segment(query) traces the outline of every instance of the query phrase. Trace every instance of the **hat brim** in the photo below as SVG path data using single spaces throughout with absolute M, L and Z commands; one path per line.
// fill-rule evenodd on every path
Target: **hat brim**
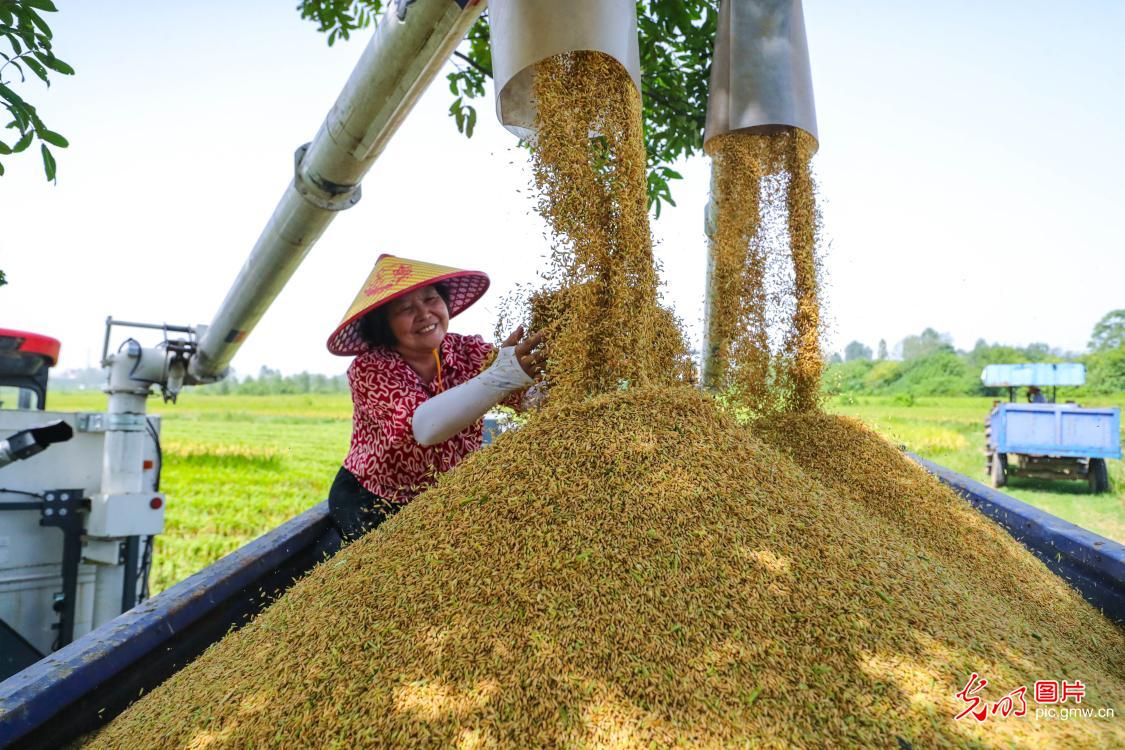
M 384 305 L 417 289 L 441 283 L 447 288 L 449 300 L 449 317 L 453 318 L 479 300 L 486 292 L 490 284 L 488 276 L 480 271 L 459 271 L 424 280 L 405 288 L 362 309 L 343 322 L 328 339 L 327 348 L 331 353 L 341 356 L 353 356 L 363 353 L 371 348 L 360 332 L 359 327 L 360 320 L 371 311 Z

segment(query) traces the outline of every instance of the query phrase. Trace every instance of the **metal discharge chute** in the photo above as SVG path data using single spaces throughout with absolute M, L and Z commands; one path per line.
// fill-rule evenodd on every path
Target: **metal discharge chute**
M 818 139 L 808 47 L 801 0 L 722 0 L 714 51 L 704 138 L 705 144 L 719 136 L 735 132 L 764 134 L 788 128 L 798 128 Z M 713 289 L 714 249 L 709 243 L 705 306 L 703 380 L 705 386 L 714 387 L 717 364 L 714 359 L 720 347 L 714 336 L 711 313 Z M 717 222 L 714 178 L 711 197 L 705 210 L 705 229 L 709 240 L 713 238 Z
M 573 0 L 564 4 L 551 0 L 493 0 L 490 7 L 490 23 L 497 117 L 504 126 L 522 139 L 532 139 L 535 130 L 536 108 L 533 91 L 536 64 L 556 55 L 576 51 L 598 51 L 614 57 L 626 69 L 639 91 L 641 87 L 639 52 L 635 3 L 630 0 Z
M 780 127 L 797 127 L 818 138 L 808 47 L 801 0 L 722 0 L 714 51 L 704 138 L 705 142 L 723 133 L 748 129 L 766 131 Z

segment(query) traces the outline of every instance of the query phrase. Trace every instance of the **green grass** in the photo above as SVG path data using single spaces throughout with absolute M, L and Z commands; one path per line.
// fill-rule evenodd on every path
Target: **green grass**
M 893 397 L 838 397 L 828 402 L 827 411 L 856 417 L 866 422 L 894 443 L 903 445 L 919 455 L 986 484 L 989 478 L 984 474 L 983 422 L 993 403 L 991 398 L 955 397 L 918 398 L 911 406 Z M 1090 494 L 1086 482 L 1040 480 L 1012 477 L 1003 492 L 1101 535 L 1119 541 L 1125 540 L 1125 468 L 1121 461 L 1112 460 L 1108 462 L 1112 492 L 1097 495 Z M 1083 398 L 1083 405 L 1122 405 L 1125 397 Z
M 150 399 L 150 410 L 163 416 L 162 438 L 165 460 L 162 489 L 168 496 L 165 533 L 157 538 L 152 583 L 154 593 L 169 586 L 324 499 L 349 445 L 352 406 L 348 394 L 265 396 L 204 395 L 188 391 L 177 405 L 165 405 L 156 397 Z M 892 398 L 860 398 L 846 402 L 838 398 L 829 404 L 829 411 L 859 417 L 893 441 L 967 476 L 983 481 L 982 422 L 992 403 L 988 398 L 921 398 L 908 407 Z M 1125 541 L 1125 470 L 1118 460 L 1109 463 L 1114 492 L 1099 496 L 1089 495 L 1085 484 L 1014 479 L 1006 491 L 1022 500 L 1110 538 Z M 106 398 L 101 393 L 54 393 L 49 403 L 52 410 L 104 411 Z
M 162 444 L 165 460 L 161 490 L 167 493 L 165 534 L 157 536 L 151 585 L 154 592 L 164 589 L 324 499 L 349 446 L 351 423 L 351 403 L 349 394 L 323 394 L 276 396 L 236 396 L 204 395 L 186 392 L 177 405 L 163 404 L 157 396 L 149 400 L 150 413 L 162 415 Z M 105 396 L 98 393 L 54 393 L 48 405 L 53 410 L 105 410 Z

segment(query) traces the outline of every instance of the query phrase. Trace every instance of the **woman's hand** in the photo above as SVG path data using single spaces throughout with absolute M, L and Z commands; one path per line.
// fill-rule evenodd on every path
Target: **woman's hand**
M 542 374 L 547 360 L 546 348 L 541 346 L 545 340 L 542 333 L 533 334 L 524 339 L 524 327 L 521 325 L 507 337 L 501 345 L 503 347 L 514 346 L 517 360 L 520 366 L 529 377 L 535 378 Z

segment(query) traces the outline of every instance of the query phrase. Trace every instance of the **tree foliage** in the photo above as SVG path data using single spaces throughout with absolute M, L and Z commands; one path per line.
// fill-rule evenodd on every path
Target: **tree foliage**
M 1002 396 L 1007 389 L 984 387 L 979 378 L 984 367 L 991 364 L 1015 364 L 1045 362 L 1078 361 L 1087 365 L 1086 386 L 1065 389 L 1065 398 L 1082 398 L 1091 394 L 1104 395 L 1125 392 L 1125 345 L 1105 349 L 1084 355 L 1064 352 L 1041 342 L 1020 346 L 991 343 L 982 338 L 968 351 L 954 351 L 948 337 L 928 327 L 921 335 L 908 337 L 899 345 L 905 356 L 898 361 L 849 357 L 846 362 L 838 354 L 829 362 L 824 379 L 824 391 L 830 395 L 886 395 L 918 397 L 929 396 Z M 1115 313 L 1110 313 L 1103 321 L 1112 321 Z
M 719 0 L 640 0 L 637 4 L 639 40 L 648 167 L 648 201 L 658 217 L 662 203 L 674 204 L 669 183 L 682 177 L 669 166 L 676 159 L 701 152 L 712 50 L 717 24 Z M 459 131 L 470 138 L 478 118 L 472 101 L 485 95 L 485 81 L 493 76 L 487 14 L 486 10 L 453 57 L 458 68 L 447 76 L 452 98 L 450 114 Z M 316 23 L 329 45 L 377 22 L 388 0 L 301 0 L 298 8 L 302 17 Z
M 1112 350 L 1125 348 L 1125 309 L 1118 309 L 1109 312 L 1096 324 L 1092 332 L 1089 347 L 1092 352 L 1106 352 Z
M 845 347 L 844 354 L 844 360 L 849 362 L 859 360 L 870 360 L 872 357 L 872 350 L 861 342 L 857 341 L 852 341 Z
M 69 144 L 64 137 L 48 128 L 33 105 L 14 90 L 17 76 L 20 84 L 26 83 L 32 75 L 50 87 L 50 73 L 73 75 L 74 69 L 55 55 L 52 48 L 52 31 L 40 13 L 57 11 L 51 0 L 0 0 L 0 55 L 3 59 L 0 69 L 0 102 L 11 118 L 4 128 L 16 130 L 14 141 L 8 142 L 7 136 L 0 137 L 0 157 L 26 151 L 37 139 L 47 181 L 55 181 L 57 172 L 56 161 L 49 145 L 65 149 Z M 0 161 L 0 175 L 4 174 L 4 165 Z
M 921 334 L 904 338 L 900 344 L 902 359 L 909 360 L 926 356 L 941 351 L 953 351 L 950 335 L 937 332 L 934 328 L 926 328 Z

